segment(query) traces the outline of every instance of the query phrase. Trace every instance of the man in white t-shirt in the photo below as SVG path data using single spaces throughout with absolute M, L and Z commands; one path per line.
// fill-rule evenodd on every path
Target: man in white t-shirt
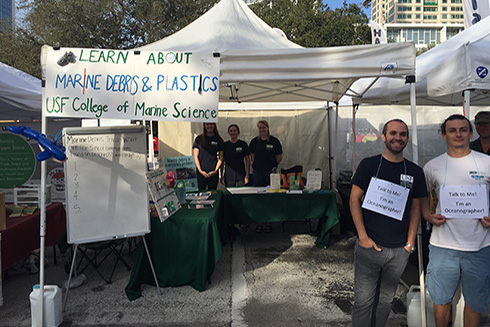
M 429 161 L 424 168 L 428 191 L 435 191 L 439 200 L 435 214 L 430 214 L 428 198 L 423 201 L 422 210 L 424 218 L 433 225 L 429 248 L 429 263 L 427 269 L 427 285 L 434 304 L 434 313 L 437 326 L 449 326 L 451 301 L 461 281 L 465 302 L 464 327 L 478 326 L 482 313 L 486 312 L 490 297 L 490 219 L 488 215 L 488 203 L 490 179 L 490 156 L 471 150 L 469 144 L 473 133 L 471 124 L 467 118 L 461 115 L 452 115 L 445 120 L 441 127 L 442 138 L 447 142 L 447 152 Z M 478 218 L 467 217 L 478 209 Z M 466 198 L 471 194 L 479 194 L 475 199 Z

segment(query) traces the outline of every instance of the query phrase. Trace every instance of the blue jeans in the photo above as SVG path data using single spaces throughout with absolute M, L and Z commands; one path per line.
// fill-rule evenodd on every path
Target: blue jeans
M 391 309 L 391 303 L 396 292 L 399 280 L 406 266 L 410 253 L 406 251 L 403 247 L 397 248 L 388 248 L 377 245 L 383 250 L 380 253 L 373 248 L 367 249 L 359 246 L 359 240 L 357 240 L 355 248 L 355 268 L 354 291 L 354 304 L 352 310 L 352 327 L 384 327 L 387 323 Z

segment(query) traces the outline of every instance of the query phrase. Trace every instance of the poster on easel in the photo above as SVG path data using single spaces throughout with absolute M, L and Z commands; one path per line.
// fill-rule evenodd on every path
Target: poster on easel
M 181 157 L 174 157 L 164 158 L 164 165 L 166 170 L 170 172 L 171 170 L 175 175 L 177 180 L 184 182 L 185 186 L 186 192 L 198 191 L 197 176 L 197 171 L 193 156 L 185 156 Z
M 146 173 L 146 177 L 150 193 L 153 200 L 161 222 L 163 222 L 180 209 L 181 207 L 174 189 L 175 184 L 175 180 L 173 177 L 169 177 L 165 169 L 161 168 Z

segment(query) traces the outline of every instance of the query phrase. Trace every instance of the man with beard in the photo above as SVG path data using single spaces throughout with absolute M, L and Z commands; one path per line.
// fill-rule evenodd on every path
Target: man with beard
M 427 196 L 424 173 L 421 167 L 403 158 L 403 151 L 409 139 L 408 126 L 401 119 L 392 119 L 384 125 L 381 137 L 386 146 L 382 154 L 362 160 L 352 180 L 352 189 L 349 203 L 358 238 L 356 242 L 355 251 L 354 303 L 352 311 L 352 327 L 367 326 L 386 327 L 390 312 L 392 300 L 397 288 L 398 283 L 407 263 L 410 253 L 415 252 L 415 240 L 420 218 L 420 201 Z
M 426 280 L 429 292 L 433 301 L 436 326 L 447 326 L 451 318 L 451 302 L 460 282 L 465 302 L 464 313 L 464 327 L 478 327 L 481 315 L 486 312 L 490 299 L 490 219 L 488 215 L 488 204 L 490 180 L 490 156 L 470 149 L 470 140 L 473 134 L 471 124 L 467 118 L 458 114 L 448 116 L 441 126 L 441 134 L 447 145 L 447 152 L 429 161 L 424 167 L 428 190 L 436 192 L 438 200 L 436 214 L 430 214 L 428 200 L 424 199 L 422 209 L 424 218 L 433 225 L 429 247 L 429 261 Z

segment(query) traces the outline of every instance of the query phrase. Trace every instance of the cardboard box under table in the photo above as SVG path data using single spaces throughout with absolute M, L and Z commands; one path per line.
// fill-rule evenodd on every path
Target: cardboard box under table
M 316 233 L 318 237 L 315 243 L 317 247 L 324 248 L 328 247 L 329 238 L 333 227 L 339 223 L 335 193 L 329 190 L 320 190 L 309 194 L 306 190 L 302 193 L 289 193 L 263 192 L 253 193 L 253 188 L 249 188 L 251 192 L 240 192 L 237 187 L 237 192 L 230 193 L 229 190 L 225 191 L 225 198 L 224 202 L 225 206 L 224 217 L 228 226 L 235 224 L 242 224 L 275 222 L 292 221 L 312 219 L 320 219 Z M 230 228 L 225 228 L 229 233 Z M 229 189 L 233 191 L 234 187 Z
M 188 285 L 199 291 L 205 291 L 206 283 L 213 273 L 215 265 L 224 252 L 218 228 L 218 222 L 221 218 L 221 211 L 222 191 L 216 191 L 209 199 L 215 200 L 213 208 L 199 209 L 190 209 L 185 205 L 168 219 L 161 223 L 158 217 L 151 218 L 151 232 L 145 236 L 160 287 L 174 287 Z M 135 257 L 130 280 L 125 289 L 127 297 L 131 300 L 135 300 L 141 296 L 141 285 L 144 284 L 156 286 L 154 280 L 145 250 L 142 242 L 140 242 Z

